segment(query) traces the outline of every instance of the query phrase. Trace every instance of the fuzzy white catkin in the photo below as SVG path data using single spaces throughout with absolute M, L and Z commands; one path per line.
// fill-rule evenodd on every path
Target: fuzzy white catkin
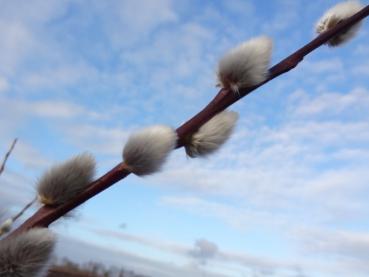
M 83 153 L 61 164 L 54 166 L 42 176 L 37 185 L 40 202 L 47 205 L 59 205 L 64 203 L 77 195 L 81 192 L 92 182 L 95 172 L 95 159 L 91 154 Z
M 6 220 L 0 225 L 0 236 L 10 231 L 13 223 L 15 221 L 11 218 L 10 218 Z
M 27 277 L 44 276 L 45 271 L 45 267 L 47 267 L 55 245 L 55 236 L 46 228 L 35 228 L 37 229 L 32 229 L 15 237 L 7 238 L 0 241 L 0 276 L 13 277 Z
M 223 111 L 215 116 L 202 126 L 201 126 L 197 132 L 192 135 L 190 139 L 186 143 L 185 148 L 187 155 L 191 157 L 204 156 L 208 155 L 214 152 L 220 148 L 229 138 L 233 130 L 235 125 L 238 118 L 238 113 L 231 111 Z
M 316 33 L 320 34 L 334 27 L 343 20 L 350 17 L 361 10 L 364 6 L 358 1 L 352 0 L 350 1 L 346 1 L 338 4 L 329 9 L 318 21 L 316 25 Z M 361 22 L 359 22 L 331 39 L 326 43 L 330 46 L 338 46 L 348 41 L 354 37 L 357 33 L 361 25 Z
M 177 136 L 175 130 L 169 127 L 161 125 L 157 125 L 143 129 L 131 135 L 126 144 L 123 151 L 123 157 L 124 161 L 130 168 L 133 173 L 140 176 L 151 174 L 159 170 L 164 163 L 168 155 L 176 146 Z
M 232 49 L 219 61 L 217 74 L 219 85 L 224 88 L 231 89 L 236 92 L 237 92 L 243 88 L 256 85 L 266 80 L 268 73 L 268 67 L 269 67 L 272 49 L 272 40 L 265 36 L 255 38 L 251 39 Z

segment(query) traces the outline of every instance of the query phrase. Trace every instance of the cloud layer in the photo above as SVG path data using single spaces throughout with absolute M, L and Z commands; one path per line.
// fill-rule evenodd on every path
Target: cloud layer
M 182 149 L 175 151 L 161 173 L 145 179 L 131 177 L 90 201 L 83 207 L 79 221 L 53 227 L 64 236 L 59 246 L 59 256 L 72 254 L 78 260 L 100 259 L 104 262 L 119 265 L 123 260 L 125 266 L 151 276 L 368 276 L 368 199 L 369 125 L 369 99 L 367 58 L 369 51 L 367 23 L 356 39 L 341 49 L 320 49 L 305 59 L 296 69 L 266 85 L 233 107 L 240 113 L 240 120 L 233 136 L 217 154 L 206 159 L 188 159 Z M 176 127 L 201 109 L 215 94 L 217 60 L 229 49 L 248 38 L 262 34 L 270 35 L 275 40 L 274 63 L 311 39 L 313 24 L 334 1 L 300 1 L 280 0 L 266 3 L 253 1 L 151 1 L 145 0 L 103 1 L 19 1 L 3 2 L 0 14 L 0 152 L 5 153 L 7 145 L 15 136 L 20 139 L 4 173 L 0 178 L 0 204 L 7 206 L 9 215 L 33 198 L 35 191 L 33 187 L 40 175 L 55 162 L 65 160 L 75 154 L 87 150 L 97 156 L 99 175 L 121 160 L 121 152 L 129 134 L 139 128 L 155 124 L 166 124 Z M 129 230 L 122 232 L 117 227 L 120 220 L 126 222 Z

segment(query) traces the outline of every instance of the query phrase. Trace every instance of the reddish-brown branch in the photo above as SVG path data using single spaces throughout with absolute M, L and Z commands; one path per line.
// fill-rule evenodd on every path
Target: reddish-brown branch
M 243 89 L 237 94 L 225 89 L 220 90 L 213 100 L 201 111 L 196 115 L 177 129 L 176 131 L 178 135 L 177 148 L 182 147 L 187 137 L 198 130 L 198 128 L 210 119 L 216 114 L 225 109 L 260 86 L 296 67 L 303 59 L 308 54 L 325 43 L 337 34 L 343 31 L 369 15 L 369 5 L 348 19 L 343 21 L 334 28 L 322 34 L 277 64 L 269 70 L 269 76 L 266 81 L 256 86 Z M 107 188 L 124 178 L 130 174 L 129 170 L 125 164 L 121 163 L 91 184 L 88 189 L 75 198 L 63 205 L 56 207 L 43 206 L 35 214 L 26 221 L 17 229 L 11 235 L 27 230 L 34 227 L 46 227 L 73 209 Z
M 369 5 L 348 19 L 343 21 L 334 28 L 325 32 L 314 39 L 271 68 L 269 70 L 269 77 L 261 84 L 241 90 L 238 95 L 227 90 L 221 90 L 218 94 L 203 110 L 181 126 L 177 130 L 179 138 L 177 145 L 177 147 L 183 146 L 187 136 L 197 131 L 197 129 L 201 126 L 216 114 L 225 109 L 237 101 L 250 93 L 259 87 L 273 79 L 285 73 L 294 68 L 303 60 L 305 56 L 324 44 L 337 34 L 340 33 L 369 15 Z
M 120 163 L 115 167 L 104 175 L 96 180 L 84 191 L 76 197 L 68 202 L 62 205 L 54 207 L 52 206 L 44 206 L 39 209 L 36 213 L 27 220 L 17 229 L 10 235 L 14 235 L 31 228 L 38 227 L 48 227 L 52 223 L 86 201 L 109 187 L 124 178 L 130 174 L 130 172 L 127 167 L 125 163 Z
M 17 137 L 16 139 L 14 139 L 8 151 L 5 155 L 2 163 L 0 167 L 0 175 L 2 174 L 5 168 L 6 163 L 10 155 L 14 148 L 17 141 Z

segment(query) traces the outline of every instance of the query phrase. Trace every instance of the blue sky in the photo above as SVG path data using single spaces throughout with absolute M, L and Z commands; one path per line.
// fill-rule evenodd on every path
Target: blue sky
M 262 87 L 230 108 L 241 114 L 234 136 L 218 153 L 206 159 L 189 159 L 182 149 L 173 152 L 161 173 L 143 178 L 131 176 L 94 198 L 77 210 L 75 219 L 63 220 L 53 225 L 52 229 L 59 234 L 58 256 L 66 255 L 79 262 L 93 260 L 124 267 L 155 277 L 160 276 L 367 276 L 369 272 L 369 203 L 369 174 L 367 168 L 369 160 L 369 54 L 368 23 L 364 23 L 359 35 L 352 41 L 339 48 L 322 47 L 307 57 L 297 68 Z M 215 73 L 218 59 L 230 48 L 247 39 L 261 35 L 268 35 L 274 39 L 273 64 L 314 38 L 314 23 L 327 9 L 338 2 L 329 0 L 225 1 L 140 0 L 70 1 L 13 0 L 0 2 L 0 152 L 5 153 L 13 138 L 18 137 L 19 141 L 0 180 L 0 202 L 10 213 L 17 210 L 34 197 L 37 178 L 53 164 L 85 151 L 93 152 L 98 162 L 98 176 L 120 162 L 123 145 L 130 133 L 142 127 L 158 124 L 166 124 L 176 127 L 200 110 L 217 93 Z

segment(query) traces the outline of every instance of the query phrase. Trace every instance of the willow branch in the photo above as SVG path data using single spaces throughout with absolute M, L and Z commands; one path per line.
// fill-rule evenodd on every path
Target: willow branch
M 369 4 L 366 7 L 351 17 L 343 21 L 335 27 L 323 33 L 284 59 L 280 62 L 269 69 L 269 77 L 263 82 L 261 84 L 243 89 L 237 94 L 225 89 L 221 90 L 216 96 L 203 110 L 177 129 L 179 139 L 177 145 L 178 148 L 183 146 L 188 136 L 195 132 L 205 123 L 209 120 L 216 114 L 220 112 L 261 86 L 275 78 L 289 71 L 294 68 L 310 53 L 324 44 L 339 33 L 343 32 L 369 15 Z
M 66 203 L 59 206 L 43 206 L 32 216 L 27 220 L 20 226 L 10 234 L 10 236 L 15 235 L 19 233 L 35 227 L 47 227 L 53 222 L 65 215 L 72 210 L 86 201 L 119 181 L 123 179 L 131 173 L 125 163 L 120 163 L 107 173 L 90 184 L 88 188 L 77 196 Z
M 269 69 L 269 77 L 261 84 L 241 90 L 238 95 L 229 90 L 225 89 L 221 89 L 215 97 L 204 109 L 178 128 L 176 130 L 178 137 L 177 148 L 182 147 L 189 136 L 195 132 L 205 123 L 215 115 L 250 93 L 262 85 L 294 68 L 303 60 L 305 56 L 324 44 L 336 35 L 344 31 L 369 15 L 369 5 L 351 17 L 343 21 L 334 28 L 320 35 L 304 46 L 296 51 L 280 62 Z M 104 175 L 92 183 L 86 190 L 76 197 L 65 204 L 56 207 L 48 206 L 43 206 L 17 229 L 11 235 L 36 227 L 47 227 L 52 223 L 73 209 L 104 190 L 126 177 L 131 173 L 125 163 L 120 163 L 115 167 Z

